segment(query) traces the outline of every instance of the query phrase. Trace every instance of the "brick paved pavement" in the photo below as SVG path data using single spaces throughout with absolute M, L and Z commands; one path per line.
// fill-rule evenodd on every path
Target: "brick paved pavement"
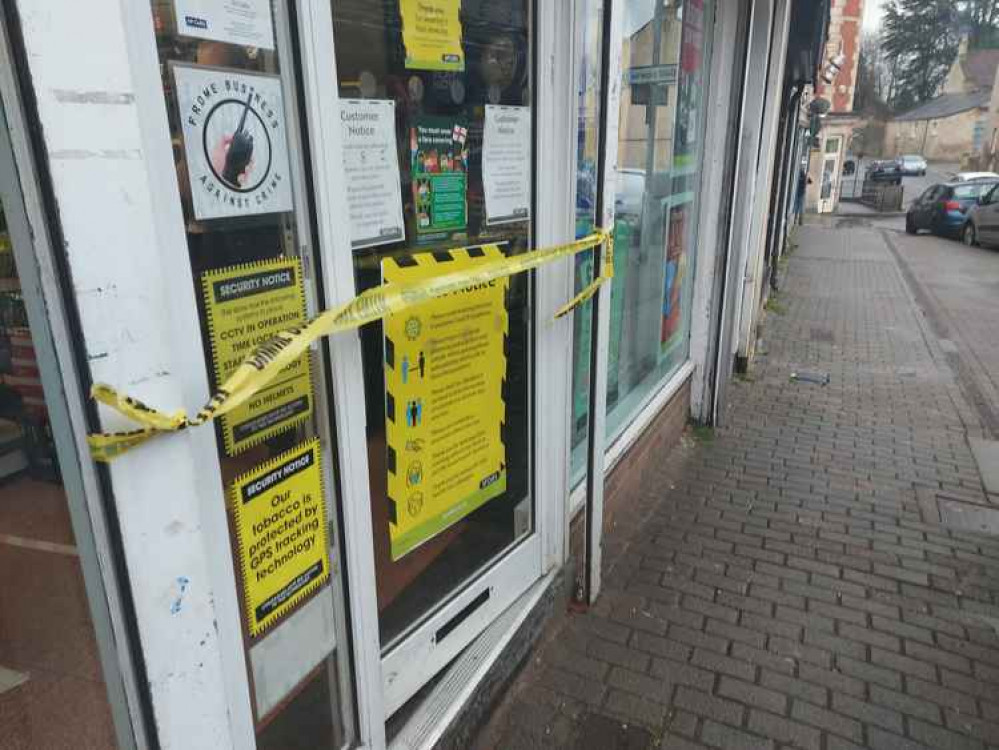
M 750 382 L 735 383 L 728 426 L 709 440 L 688 439 L 670 455 L 637 504 L 630 527 L 609 532 L 604 595 L 588 614 L 563 617 L 519 677 L 477 742 L 476 750 L 755 748 L 796 747 L 819 750 L 999 747 L 999 539 L 943 527 L 925 505 L 940 495 L 971 503 L 986 502 L 965 434 L 981 430 L 880 233 L 862 229 L 832 230 L 807 227 L 800 231 L 781 301 L 787 312 L 768 317 L 764 347 Z M 832 382 L 826 387 L 789 382 L 790 373 L 800 368 L 829 371 Z

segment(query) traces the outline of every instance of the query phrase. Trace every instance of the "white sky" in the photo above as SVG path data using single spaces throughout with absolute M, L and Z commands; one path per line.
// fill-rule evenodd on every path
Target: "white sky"
M 863 26 L 866 31 L 877 27 L 880 23 L 882 12 L 882 5 L 885 0 L 865 0 Z

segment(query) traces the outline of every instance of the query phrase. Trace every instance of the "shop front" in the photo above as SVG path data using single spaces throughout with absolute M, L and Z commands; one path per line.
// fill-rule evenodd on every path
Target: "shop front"
M 598 596 L 604 512 L 623 505 L 627 472 L 679 439 L 705 347 L 692 332 L 711 317 L 718 252 L 719 180 L 730 165 L 723 119 L 710 124 L 707 113 L 737 103 L 738 93 L 711 83 L 738 62 L 714 40 L 739 35 L 747 9 L 724 10 L 716 0 L 585 0 L 543 3 L 526 0 L 159 0 L 70 4 L 57 16 L 40 0 L 3 4 L 0 280 L 0 476 L 0 728 L 19 750 L 70 748 L 414 748 L 457 743 L 453 730 L 492 702 L 550 610 L 564 608 L 564 590 L 584 607 Z

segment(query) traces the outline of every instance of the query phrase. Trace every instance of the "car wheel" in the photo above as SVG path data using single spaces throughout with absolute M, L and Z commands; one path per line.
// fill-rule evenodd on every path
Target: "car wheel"
M 906 221 L 905 230 L 907 234 L 914 235 L 917 233 L 917 229 L 911 215 L 906 215 Z
M 962 234 L 962 239 L 964 244 L 969 247 L 977 246 L 977 233 L 972 221 L 965 224 Z

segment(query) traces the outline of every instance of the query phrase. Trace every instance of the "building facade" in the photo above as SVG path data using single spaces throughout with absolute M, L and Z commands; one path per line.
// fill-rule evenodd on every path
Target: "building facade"
M 88 747 L 218 749 L 467 747 L 470 735 L 554 611 L 593 604 L 600 592 L 602 529 L 628 507 L 640 477 L 675 445 L 688 421 L 723 421 L 727 379 L 752 340 L 789 224 L 803 146 L 800 107 L 822 59 L 829 6 L 809 0 L 557 0 L 384 0 L 213 3 L 176 0 L 66 4 L 56 14 L 43 0 L 11 0 L 0 5 L 0 312 L 0 472 L 0 737 L 15 750 Z
M 905 154 L 919 154 L 930 160 L 952 162 L 970 166 L 990 144 L 988 122 L 996 75 L 999 70 L 999 49 L 969 50 L 967 37 L 962 42 L 939 95 L 933 99 L 888 121 L 886 128 L 884 150 L 886 156 L 897 156 Z
M 840 58 L 841 64 L 835 68 L 825 67 L 829 80 L 820 76 L 815 85 L 815 98 L 827 101 L 829 105 L 824 117 L 817 147 L 809 150 L 805 205 L 807 210 L 819 213 L 833 213 L 839 204 L 844 165 L 850 148 L 850 139 L 855 129 L 863 125 L 862 119 L 853 113 L 853 107 L 858 69 L 864 5 L 863 0 L 834 0 L 831 4 L 828 38 L 825 47 L 825 62 Z
M 832 0 L 830 6 L 829 30 L 825 48 L 825 60 L 831 60 L 839 54 L 843 54 L 843 62 L 830 83 L 820 78 L 816 83 L 815 92 L 816 97 L 827 99 L 831 104 L 830 112 L 837 113 L 853 112 L 861 41 L 864 10 L 864 0 Z

